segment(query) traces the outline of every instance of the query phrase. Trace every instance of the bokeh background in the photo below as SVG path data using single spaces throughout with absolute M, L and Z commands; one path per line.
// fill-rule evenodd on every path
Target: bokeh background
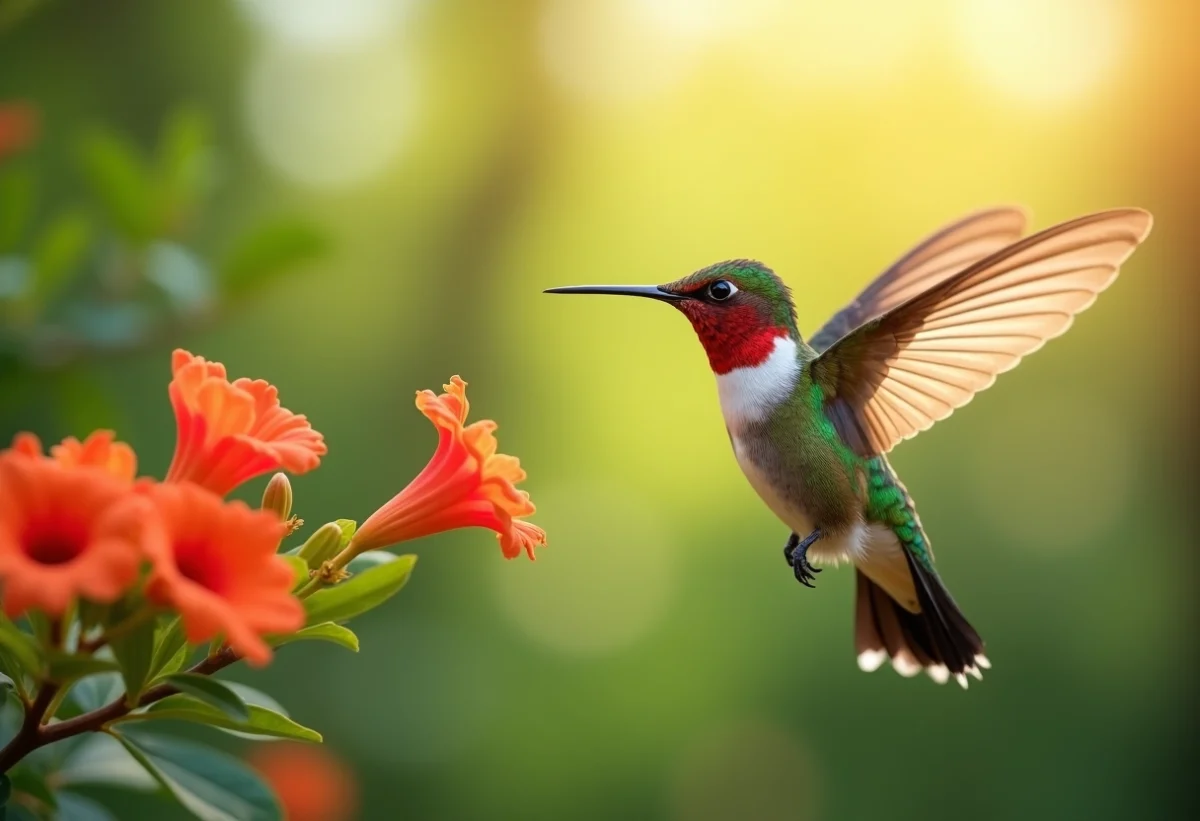
M 274 694 L 345 763 L 361 819 L 945 819 L 1186 818 L 1196 734 L 1194 380 L 1200 168 L 1200 8 L 1191 0 L 310 0 L 113 1 L 0 1 L 0 104 L 18 105 L 27 145 L 4 162 L 37 182 L 24 231 L 0 251 L 0 439 L 24 427 L 52 440 L 105 424 L 136 446 L 144 471 L 161 474 L 172 451 L 168 353 L 178 345 L 279 385 L 286 406 L 309 415 L 331 447 L 321 471 L 295 480 L 298 511 L 312 526 L 339 516 L 363 519 L 425 464 L 435 436 L 411 404 L 412 391 L 464 375 L 478 416 L 499 420 L 502 449 L 521 456 L 549 543 L 535 563 L 503 560 L 488 532 L 461 531 L 414 545 L 422 559 L 408 588 L 358 625 L 362 654 L 316 645 L 288 648 L 267 671 L 234 674 Z M 974 208 L 1010 201 L 1031 207 L 1037 228 L 1102 207 L 1137 204 L 1155 212 L 1156 229 L 1119 280 L 1073 328 L 959 413 L 895 452 L 894 462 L 917 500 L 949 587 L 986 640 L 994 669 L 968 692 L 854 666 L 851 573 L 828 571 L 813 591 L 797 586 L 778 554 L 787 534 L 744 484 L 729 450 L 706 361 L 681 316 L 651 302 L 541 296 L 553 284 L 666 281 L 723 258 L 750 256 L 770 263 L 794 288 L 807 334 L 922 235 Z M 130 817 L 173 817 L 166 801 L 105 795 Z M 22 298 L 30 257 L 54 275 L 46 293 Z

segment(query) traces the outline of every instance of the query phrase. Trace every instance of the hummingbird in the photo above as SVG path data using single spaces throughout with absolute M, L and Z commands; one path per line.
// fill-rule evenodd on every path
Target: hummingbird
M 811 588 L 820 564 L 851 563 L 856 571 L 855 646 L 858 666 L 869 673 L 888 661 L 904 677 L 923 671 L 940 684 L 953 677 L 963 687 L 991 666 L 978 633 L 965 618 L 936 571 L 932 549 L 911 496 L 887 460 L 893 447 L 950 415 L 1046 341 L 1062 333 L 1116 277 L 1122 264 L 1151 231 L 1152 215 L 1139 208 L 1114 209 L 1079 217 L 1025 237 L 1027 212 L 1014 206 L 975 212 L 928 236 L 883 272 L 807 341 L 800 336 L 792 290 L 769 268 L 758 260 L 738 259 L 716 263 L 673 282 L 647 286 L 586 285 L 551 288 L 546 293 L 627 295 L 652 299 L 674 306 L 690 321 L 715 376 L 720 407 L 736 461 L 757 495 L 790 532 L 783 554 L 797 581 Z

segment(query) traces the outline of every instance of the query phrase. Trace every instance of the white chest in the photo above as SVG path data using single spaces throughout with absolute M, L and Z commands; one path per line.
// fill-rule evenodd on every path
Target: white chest
M 737 368 L 724 374 L 717 375 L 718 390 L 721 408 L 727 426 L 732 434 L 736 434 L 746 424 L 763 419 L 777 406 L 790 396 L 800 371 L 800 364 L 797 358 L 797 343 L 789 337 L 781 336 L 776 339 L 771 355 L 762 364 L 752 367 Z

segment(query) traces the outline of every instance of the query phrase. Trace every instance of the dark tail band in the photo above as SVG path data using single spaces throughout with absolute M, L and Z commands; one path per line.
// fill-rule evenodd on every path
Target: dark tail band
M 983 654 L 983 642 L 961 612 L 940 580 L 905 551 L 918 595 L 921 613 L 912 613 L 897 603 L 882 589 L 857 570 L 856 648 L 860 668 L 868 671 L 876 669 L 887 659 L 891 659 L 894 668 L 903 675 L 911 676 L 923 669 L 940 684 L 952 676 L 965 688 L 968 674 L 981 678 L 980 667 L 987 669 L 991 665 Z

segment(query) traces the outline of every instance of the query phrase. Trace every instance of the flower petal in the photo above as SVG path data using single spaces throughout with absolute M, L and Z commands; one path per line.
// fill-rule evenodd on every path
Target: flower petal
M 173 356 L 173 379 L 168 389 L 176 419 L 177 437 L 175 453 L 165 479 L 169 482 L 191 481 L 222 495 L 251 478 L 273 470 L 281 469 L 300 474 L 316 468 L 327 450 L 322 436 L 312 428 L 305 416 L 292 413 L 280 406 L 277 390 L 266 381 L 241 378 L 231 383 L 223 366 L 178 349 Z

